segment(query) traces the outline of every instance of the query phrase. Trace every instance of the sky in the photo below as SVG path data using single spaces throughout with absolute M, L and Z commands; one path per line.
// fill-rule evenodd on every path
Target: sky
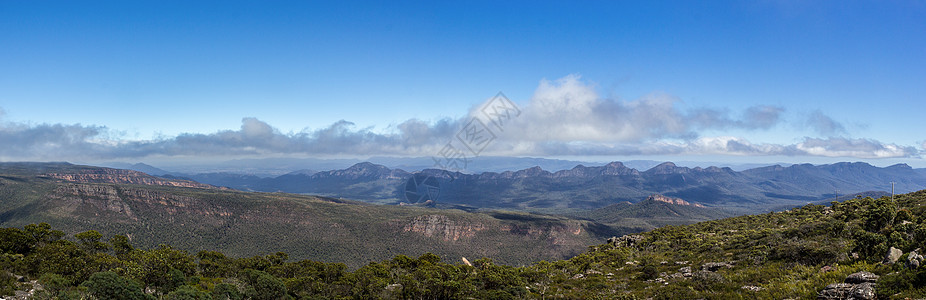
M 926 168 L 926 117 L 926 1 L 405 1 L 385 2 L 307 1 L 0 1 L 0 161 L 189 161 L 249 157 L 311 157 L 430 156 L 448 159 L 448 155 L 574 158 L 595 161 L 648 159 L 697 161 L 820 163 L 858 160 L 881 166 L 899 163 Z M 503 125 L 485 107 L 500 103 L 499 92 L 510 101 Z M 473 149 L 474 135 L 459 135 L 475 125 L 490 132 Z

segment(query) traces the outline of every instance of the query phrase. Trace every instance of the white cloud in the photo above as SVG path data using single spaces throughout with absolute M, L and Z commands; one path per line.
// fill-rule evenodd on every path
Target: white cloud
M 749 129 L 767 129 L 777 124 L 784 109 L 773 106 L 757 106 L 746 109 L 742 119 L 731 119 L 725 111 L 703 108 L 688 110 L 679 109 L 680 99 L 666 94 L 654 93 L 637 100 L 629 101 L 601 98 L 592 85 L 584 83 L 579 76 L 572 75 L 553 81 L 543 80 L 528 103 L 522 108 L 523 113 L 511 123 L 512 130 L 507 136 L 536 142 L 563 141 L 617 142 L 621 143 L 663 139 L 689 139 L 697 137 L 697 130 L 734 128 Z M 478 116 L 479 111 L 475 110 L 469 116 Z
M 732 118 L 727 110 L 707 108 L 681 109 L 679 99 L 669 95 L 656 93 L 631 101 L 601 98 L 593 86 L 584 82 L 577 76 L 568 76 L 555 81 L 543 80 L 529 101 L 520 108 L 522 113 L 504 125 L 504 129 L 482 155 L 583 156 L 610 155 L 682 155 L 697 154 L 759 156 L 769 155 L 877 158 L 919 157 L 920 150 L 913 147 L 881 142 L 876 140 L 833 137 L 823 139 L 807 137 L 795 144 L 753 143 L 742 137 L 730 136 L 700 136 L 701 132 L 729 129 L 750 130 L 768 130 L 780 123 L 784 108 L 764 105 L 753 106 L 738 114 L 739 118 Z M 357 128 L 353 123 L 342 120 L 324 128 L 293 133 L 283 133 L 266 122 L 253 118 L 243 118 L 240 129 L 219 131 L 214 133 L 189 133 L 153 140 L 122 140 L 104 126 L 49 124 L 32 125 L 1 121 L 4 113 L 0 107 L 0 160 L 51 160 L 98 159 L 102 160 L 162 156 L 206 157 L 256 155 L 356 155 L 437 156 L 439 150 L 454 138 L 462 126 L 481 113 L 476 106 L 467 118 L 442 120 L 431 122 L 412 119 L 379 131 L 369 128 Z M 819 133 L 832 134 L 846 131 L 841 124 L 817 111 L 810 116 L 806 124 Z M 926 141 L 919 146 L 926 150 Z

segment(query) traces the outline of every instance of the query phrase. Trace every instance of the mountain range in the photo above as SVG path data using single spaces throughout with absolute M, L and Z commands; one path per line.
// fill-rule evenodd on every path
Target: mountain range
M 315 172 L 306 170 L 268 178 L 230 173 L 180 174 L 166 175 L 170 178 L 185 178 L 204 183 L 247 191 L 282 192 L 340 197 L 381 204 L 413 203 L 404 195 L 410 178 L 417 176 L 431 177 L 439 183 L 439 194 L 433 199 L 438 206 L 466 209 L 500 209 L 542 212 L 591 210 L 622 202 L 638 202 L 653 194 L 661 194 L 728 210 L 738 214 L 753 213 L 831 200 L 837 196 L 871 192 L 891 192 L 892 185 L 897 194 L 926 188 L 926 169 L 914 169 L 904 163 L 882 168 L 865 163 L 839 163 L 822 165 L 798 164 L 785 167 L 778 165 L 736 171 L 728 167 L 687 168 L 666 161 L 642 172 L 616 161 L 602 166 L 577 165 L 573 168 L 552 172 L 536 167 L 513 171 L 470 174 L 429 169 L 413 173 L 364 161 L 345 169 Z

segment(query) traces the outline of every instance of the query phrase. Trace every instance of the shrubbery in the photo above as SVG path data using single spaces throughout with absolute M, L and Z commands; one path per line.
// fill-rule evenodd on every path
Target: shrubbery
M 838 282 L 850 273 L 865 270 L 882 275 L 877 292 L 883 297 L 897 295 L 914 298 L 926 296 L 926 267 L 914 270 L 901 263 L 885 266 L 878 264 L 890 246 L 908 252 L 925 244 L 926 230 L 923 217 L 926 191 L 898 197 L 896 204 L 888 199 L 854 199 L 827 207 L 811 205 L 784 212 L 739 217 L 684 226 L 668 226 L 645 233 L 633 243 L 597 245 L 569 260 L 539 263 L 522 267 L 499 265 L 486 258 L 474 260 L 471 265 L 446 263 L 436 255 L 428 253 L 416 258 L 400 255 L 390 260 L 370 263 L 351 272 L 344 264 L 304 260 L 291 262 L 284 252 L 246 258 L 234 258 L 215 251 L 200 251 L 194 255 L 167 245 L 148 250 L 134 248 L 123 235 L 107 239 L 96 231 L 79 232 L 70 239 L 44 223 L 0 230 L 0 293 L 10 295 L 14 289 L 23 287 L 11 273 L 38 279 L 45 288 L 36 298 L 77 298 L 89 296 L 119 299 L 332 299 L 340 298 L 433 299 L 473 298 L 486 299 L 549 298 L 812 298 L 827 284 Z M 715 262 L 713 269 L 701 268 L 707 262 Z

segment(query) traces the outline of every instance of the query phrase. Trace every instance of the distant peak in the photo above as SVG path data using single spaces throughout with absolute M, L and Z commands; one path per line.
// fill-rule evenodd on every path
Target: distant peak
M 385 166 L 376 164 L 369 162 L 360 162 L 348 168 L 349 169 L 361 169 L 380 168 L 386 168 Z
M 622 162 L 616 161 L 609 163 L 605 166 L 607 167 L 612 168 L 624 168 L 625 166 Z
M 905 169 L 912 169 L 912 167 L 905 163 L 899 163 L 886 167 L 887 168 Z
M 646 173 L 655 174 L 667 174 L 684 173 L 688 173 L 691 169 L 684 167 L 679 167 L 675 164 L 671 162 L 664 162 L 646 171 Z

